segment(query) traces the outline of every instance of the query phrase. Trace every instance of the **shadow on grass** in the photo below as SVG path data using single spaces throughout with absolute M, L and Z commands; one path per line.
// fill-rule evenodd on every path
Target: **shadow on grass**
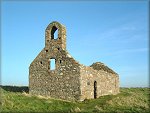
M 29 93 L 29 88 L 26 86 L 0 86 L 1 88 L 7 91 L 14 92 L 24 92 Z

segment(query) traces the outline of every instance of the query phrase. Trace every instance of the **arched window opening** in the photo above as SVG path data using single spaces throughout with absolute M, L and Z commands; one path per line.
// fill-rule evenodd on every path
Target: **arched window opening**
M 54 39 L 57 39 L 58 35 L 58 28 L 54 33 Z
M 57 39 L 58 37 L 58 29 L 54 26 L 53 25 L 51 32 L 51 39 Z
M 55 70 L 56 66 L 56 62 L 55 59 L 50 59 L 49 65 L 50 69 L 51 70 Z

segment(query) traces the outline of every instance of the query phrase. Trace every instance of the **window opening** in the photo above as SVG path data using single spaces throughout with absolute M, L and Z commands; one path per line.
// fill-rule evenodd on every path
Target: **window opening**
M 54 33 L 54 39 L 57 39 L 58 35 L 58 28 Z
M 51 39 L 57 39 L 58 35 L 58 29 L 54 26 L 53 25 L 51 32 Z
M 50 59 L 50 65 L 49 63 L 50 67 L 49 65 L 50 69 L 51 70 L 55 70 L 56 66 L 55 68 L 55 62 L 56 64 L 55 59 Z

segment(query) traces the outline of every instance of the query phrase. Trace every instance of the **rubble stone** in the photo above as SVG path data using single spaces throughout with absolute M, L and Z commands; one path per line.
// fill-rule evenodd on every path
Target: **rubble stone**
M 111 69 L 100 62 L 93 63 L 91 66 L 85 66 L 76 61 L 68 52 L 66 49 L 66 30 L 65 26 L 55 21 L 51 23 L 50 23 L 46 29 L 45 34 L 45 46 L 43 49 L 33 61 L 30 65 L 29 70 L 29 93 L 33 95 L 39 95 L 47 97 L 75 101 L 82 101 L 86 99 L 97 98 L 104 95 L 115 94 L 119 93 L 119 78 L 118 74 Z M 55 68 L 53 71 L 51 68 L 51 59 L 55 59 Z M 54 39 L 54 34 L 57 29 L 58 31 L 58 35 L 57 39 Z

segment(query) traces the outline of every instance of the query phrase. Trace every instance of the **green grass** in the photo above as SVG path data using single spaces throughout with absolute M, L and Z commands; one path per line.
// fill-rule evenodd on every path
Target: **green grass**
M 101 112 L 122 113 L 143 113 L 147 112 L 148 113 L 150 110 L 149 106 L 150 100 L 149 95 L 150 97 L 150 89 L 148 88 L 120 88 L 120 93 L 117 95 L 111 95 L 103 96 L 99 98 L 95 99 L 86 100 L 82 102 L 71 102 L 54 99 L 40 98 L 42 97 L 37 96 L 33 96 L 29 95 L 26 87 L 26 90 L 27 92 L 23 92 L 20 88 L 13 90 L 14 87 L 2 87 L 1 90 L 1 100 L 0 102 L 2 107 L 1 111 L 4 112 L 21 112 L 25 113 L 30 112 L 61 112 L 66 113 L 73 112 L 71 113 L 78 112 L 83 112 L 92 113 L 96 112 L 97 113 Z

